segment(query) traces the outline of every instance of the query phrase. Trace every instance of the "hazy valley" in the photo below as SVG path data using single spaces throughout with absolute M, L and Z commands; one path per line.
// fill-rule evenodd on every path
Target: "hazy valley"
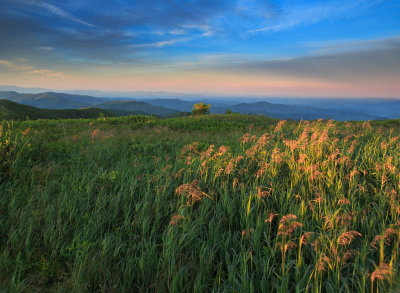
M 163 117 L 188 115 L 191 111 L 194 104 L 203 101 L 211 104 L 210 113 L 223 114 L 229 110 L 236 113 L 258 115 L 260 114 L 275 118 L 300 120 L 331 119 L 342 121 L 379 120 L 400 118 L 400 99 L 356 98 L 351 99 L 327 98 L 322 99 L 314 98 L 290 98 L 274 98 L 257 99 L 253 98 L 214 98 L 210 97 L 186 99 L 168 97 L 170 98 L 109 98 L 51 92 L 35 93 L 37 94 L 20 93 L 13 91 L 0 91 L 0 99 L 6 99 L 20 104 L 47 109 L 66 109 L 99 108 L 119 116 L 137 114 L 158 116 Z M 252 102 L 242 102 L 245 100 Z

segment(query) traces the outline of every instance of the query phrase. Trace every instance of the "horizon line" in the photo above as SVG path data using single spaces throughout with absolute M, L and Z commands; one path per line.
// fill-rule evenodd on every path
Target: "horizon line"
M 44 93 L 49 92 L 71 94 L 71 92 L 96 92 L 106 94 L 124 94 L 126 95 L 138 93 L 153 94 L 164 94 L 186 96 L 184 95 L 193 96 L 198 96 L 202 95 L 206 98 L 242 98 L 265 99 L 271 98 L 294 99 L 400 99 L 400 94 L 398 97 L 386 96 L 344 96 L 314 96 L 310 95 L 306 96 L 302 95 L 272 95 L 264 94 L 242 95 L 238 95 L 226 93 L 198 92 L 180 92 L 159 90 L 157 91 L 152 91 L 140 90 L 140 89 L 124 91 L 112 90 L 81 89 L 60 89 L 52 88 L 30 87 L 25 87 L 13 85 L 0 84 L 0 91 L 14 91 L 18 92 L 18 89 L 23 90 L 33 90 L 42 91 L 37 93 L 27 92 L 20 92 L 18 93 L 35 94 Z M 2 87 L 17 88 L 13 90 L 3 90 Z M 77 95 L 82 95 L 93 96 L 96 94 L 84 94 L 74 93 Z M 164 99 L 170 99 L 173 97 L 161 97 Z M 110 98 L 119 98 L 115 96 Z M 128 97 L 120 97 L 124 99 Z

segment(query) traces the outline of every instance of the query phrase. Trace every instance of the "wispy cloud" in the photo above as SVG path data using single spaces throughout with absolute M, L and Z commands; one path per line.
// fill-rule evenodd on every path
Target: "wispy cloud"
M 384 39 L 353 41 L 344 41 L 318 42 L 314 44 L 315 47 L 320 48 L 319 51 L 325 53 L 329 52 L 346 51 L 380 48 L 388 48 L 395 47 L 400 48 L 400 36 Z
M 396 37 L 382 39 L 360 40 L 354 40 L 332 41 L 314 42 L 305 44 L 311 48 L 316 49 L 315 54 L 325 54 L 345 52 L 349 52 L 359 50 L 384 49 L 396 48 L 400 48 L 400 36 L 394 36 Z
M 37 68 L 33 66 L 27 65 L 20 65 L 10 61 L 6 60 L 0 59 L 0 67 L 2 67 L 18 73 L 32 75 L 38 75 L 50 77 L 56 77 L 64 75 L 64 74 L 65 73 L 61 72 L 54 71 L 50 69 Z M 24 59 L 22 57 L 21 61 L 26 59 Z
M 283 60 L 266 60 L 246 61 L 231 63 L 220 62 L 217 64 L 206 65 L 203 70 L 209 70 L 225 72 L 232 74 L 258 76 L 266 76 L 291 77 L 338 82 L 345 84 L 350 83 L 359 83 L 375 82 L 384 80 L 388 83 L 395 81 L 396 86 L 400 77 L 400 43 L 391 42 L 392 45 L 382 45 L 388 40 L 384 40 L 381 45 L 373 48 L 336 53 L 295 58 Z
M 40 46 L 39 49 L 46 51 L 51 51 L 55 49 L 53 47 L 45 46 Z
M 186 24 L 181 26 L 186 29 L 194 30 L 202 32 L 201 35 L 202 36 L 209 36 L 214 35 L 215 31 L 211 26 L 204 24 Z
M 161 48 L 167 46 L 173 45 L 180 42 L 184 42 L 190 40 L 189 38 L 179 38 L 181 39 L 177 39 L 162 41 L 150 43 L 136 44 L 129 45 L 131 46 L 129 47 L 136 48 Z
M 176 35 L 180 35 L 185 34 L 185 30 L 181 29 L 175 29 L 168 32 L 171 34 Z
M 251 33 L 254 32 L 271 31 L 282 29 L 286 26 L 280 25 L 273 25 L 271 26 L 270 26 L 258 29 L 251 30 L 247 31 Z
M 337 1 L 331 1 L 327 3 L 320 4 L 320 3 L 311 5 L 301 6 L 292 5 L 282 12 L 282 17 L 275 22 L 270 24 L 270 25 L 247 31 L 250 33 L 285 30 L 301 25 L 307 25 L 317 23 L 327 19 L 335 18 L 333 19 L 351 17 L 357 15 L 370 8 L 384 1 L 382 0 L 360 0 L 356 1 L 347 1 L 338 3 Z
M 7 68 L 13 71 L 23 72 L 27 72 L 32 70 L 35 69 L 31 66 L 23 66 L 15 64 L 14 63 L 7 60 L 0 59 L 0 66 Z
M 78 18 L 66 11 L 52 4 L 48 3 L 44 1 L 33 1 L 32 4 L 42 7 L 57 15 L 75 22 L 83 25 L 91 27 L 95 27 L 94 25 L 90 23 Z

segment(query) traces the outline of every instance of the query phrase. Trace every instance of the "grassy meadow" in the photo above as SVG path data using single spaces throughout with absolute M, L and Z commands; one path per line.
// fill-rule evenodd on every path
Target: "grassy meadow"
M 399 121 L 377 122 L 281 121 L 265 117 L 232 114 L 162 119 L 147 116 L 66 120 L 2 121 L 0 132 L 0 288 L 7 292 L 387 292 L 399 290 L 400 224 L 400 178 L 399 165 L 400 134 Z

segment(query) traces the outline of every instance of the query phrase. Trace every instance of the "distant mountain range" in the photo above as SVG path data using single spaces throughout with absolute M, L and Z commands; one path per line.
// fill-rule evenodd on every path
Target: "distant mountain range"
M 323 109 L 309 106 L 299 105 L 274 104 L 266 102 L 255 102 L 253 103 L 243 103 L 235 105 L 230 109 L 234 112 L 253 114 L 261 114 L 275 118 L 286 119 L 291 118 L 289 119 L 301 120 L 299 119 L 312 120 L 321 118 L 323 119 L 346 120 L 369 120 L 382 119 L 383 117 L 376 116 L 365 113 L 353 112 L 339 110 Z
M 94 108 L 101 109 L 116 116 L 137 115 L 173 116 L 179 116 L 184 114 L 178 110 L 154 105 L 140 101 L 129 100 L 122 98 L 123 99 L 100 98 L 89 96 L 49 92 L 34 94 L 19 93 L 14 91 L 0 91 L 0 99 L 5 99 L 19 104 L 31 106 L 44 109 L 77 109 L 93 107 Z M 191 102 L 190 110 L 193 105 Z
M 0 120 L 23 120 L 30 119 L 28 120 L 45 119 L 61 119 L 84 118 L 97 118 L 101 116 L 107 117 L 114 116 L 114 114 L 104 110 L 96 108 L 72 109 L 46 109 L 34 107 L 26 105 L 19 104 L 5 99 L 0 99 Z
M 400 118 L 400 100 L 392 99 L 301 99 L 285 98 L 266 101 L 248 99 L 252 102 L 243 102 L 243 100 L 227 99 L 205 99 L 201 101 L 211 104 L 211 112 L 220 114 L 230 110 L 238 113 L 259 115 L 259 114 L 282 119 L 310 120 L 319 118 L 341 120 L 372 120 L 377 119 Z M 154 115 L 162 117 L 181 116 L 191 111 L 192 106 L 202 100 L 187 100 L 176 98 L 139 99 L 95 97 L 87 95 L 78 95 L 62 93 L 48 92 L 30 94 L 13 91 L 0 91 L 0 99 L 6 99 L 21 104 L 48 109 L 77 109 L 90 107 L 102 109 L 117 116 L 138 114 L 147 115 Z
M 96 104 L 95 107 L 108 110 L 112 112 L 114 111 L 118 112 L 119 111 L 124 111 L 127 113 L 132 113 L 132 112 L 140 114 L 147 114 L 159 116 L 168 116 L 176 114 L 180 111 L 177 110 L 163 107 L 139 101 L 108 101 L 98 104 Z
M 34 94 L 19 93 L 14 91 L 4 91 L 0 93 L 0 99 L 7 99 L 20 104 L 28 105 L 41 108 L 52 109 L 74 109 L 90 107 L 96 104 L 103 103 L 109 99 L 99 98 L 89 96 L 75 95 L 60 93 L 49 92 Z

